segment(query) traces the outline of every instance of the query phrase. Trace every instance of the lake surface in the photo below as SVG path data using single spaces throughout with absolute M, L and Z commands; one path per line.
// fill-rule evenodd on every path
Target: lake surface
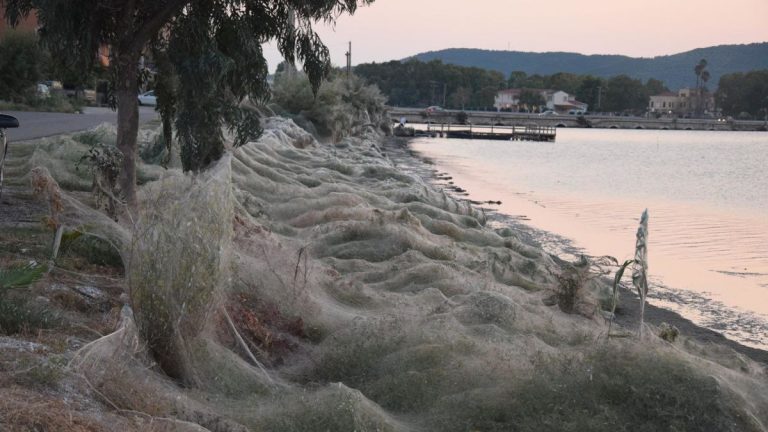
M 411 149 L 434 161 L 436 168 L 451 175 L 455 184 L 467 190 L 472 200 L 502 200 L 498 210 L 533 227 L 559 236 L 542 235 L 539 240 L 548 251 L 567 255 L 582 252 L 592 255 L 610 255 L 622 260 L 632 258 L 638 219 L 645 208 L 649 210 L 649 269 L 652 279 L 650 302 L 678 312 L 700 325 L 722 332 L 728 337 L 750 346 L 768 349 L 768 133 L 753 132 L 660 131 L 593 129 L 558 129 L 556 143 L 441 139 L 422 138 L 412 141 Z

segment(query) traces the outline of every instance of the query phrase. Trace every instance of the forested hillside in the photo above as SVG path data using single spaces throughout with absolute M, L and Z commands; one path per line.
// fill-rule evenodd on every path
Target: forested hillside
M 475 49 L 451 49 L 417 54 L 413 58 L 426 62 L 437 59 L 450 64 L 494 70 L 502 73 L 507 76 L 514 71 L 522 71 L 531 74 L 549 75 L 559 72 L 568 72 L 576 74 L 586 74 L 605 78 L 623 74 L 645 81 L 650 78 L 660 79 L 671 89 L 695 86 L 696 80 L 692 67 L 701 59 L 707 59 L 711 75 L 710 86 L 714 91 L 721 75 L 737 72 L 746 72 L 759 69 L 768 69 L 768 42 L 743 45 L 724 45 L 697 49 L 677 54 L 650 58 L 635 58 L 619 55 L 588 55 L 560 52 L 540 53 L 509 51 L 494 51 Z

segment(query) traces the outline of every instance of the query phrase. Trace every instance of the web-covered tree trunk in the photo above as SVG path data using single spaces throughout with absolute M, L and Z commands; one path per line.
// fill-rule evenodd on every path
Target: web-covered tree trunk
M 118 121 L 117 126 L 117 147 L 123 154 L 123 160 L 118 183 L 130 210 L 136 209 L 137 204 L 136 185 L 136 172 L 137 138 L 139 122 L 138 101 L 138 55 L 132 53 L 118 57 L 117 71 L 117 81 L 115 91 L 117 102 Z

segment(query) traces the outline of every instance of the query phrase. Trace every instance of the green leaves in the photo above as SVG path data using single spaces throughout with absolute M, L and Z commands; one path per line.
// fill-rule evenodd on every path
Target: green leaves
M 113 85 L 118 82 L 126 94 L 137 87 L 135 74 L 127 72 L 147 50 L 149 43 L 162 75 L 157 80 L 158 109 L 162 116 L 167 145 L 171 142 L 171 125 L 175 126 L 181 146 L 182 161 L 185 170 L 198 171 L 220 157 L 224 150 L 223 127 L 235 133 L 235 145 L 257 138 L 261 131 L 256 112 L 242 107 L 246 99 L 259 103 L 269 100 L 269 88 L 266 82 L 268 71 L 261 44 L 274 39 L 287 61 L 302 63 L 315 93 L 331 69 L 329 51 L 312 27 L 317 21 L 332 22 L 342 13 L 353 13 L 359 5 L 371 3 L 371 0 L 281 0 L 266 2 L 262 0 L 160 0 L 149 2 L 132 2 L 121 0 L 6 0 L 8 19 L 13 23 L 35 11 L 41 25 L 40 33 L 44 43 L 59 62 L 85 75 L 92 70 L 103 46 L 111 47 Z M 118 130 L 135 135 L 126 125 L 120 125 Z
M 31 263 L 23 266 L 17 266 L 4 269 L 0 267 L 0 289 L 18 288 L 27 286 L 40 279 L 45 272 L 46 268 L 45 266 L 35 263 Z M 2 295 L 2 291 L 0 291 L 0 295 Z
M 21 102 L 31 96 L 34 97 L 34 86 L 41 76 L 44 60 L 44 53 L 38 45 L 38 38 L 31 33 L 11 31 L 5 34 L 0 42 L 0 100 Z
M 223 129 L 227 127 L 234 135 L 234 145 L 238 146 L 257 138 L 262 132 L 258 113 L 244 102 L 265 103 L 270 97 L 270 90 L 266 82 L 268 71 L 261 44 L 273 38 L 289 63 L 299 61 L 309 79 L 313 93 L 317 94 L 321 83 L 331 70 L 330 53 L 312 27 L 316 20 L 332 21 L 341 13 L 355 11 L 358 2 L 349 0 L 342 2 L 327 0 L 317 0 L 309 2 L 279 1 L 268 6 L 259 1 L 247 0 L 198 2 L 188 4 L 184 13 L 173 20 L 166 38 L 156 38 L 153 50 L 164 75 L 157 80 L 158 109 L 163 119 L 165 136 L 170 137 L 169 124 L 175 126 L 181 147 L 182 164 L 185 170 L 199 171 L 221 157 L 224 151 Z
M 57 324 L 57 317 L 46 308 L 29 301 L 24 294 L 8 293 L 11 289 L 27 287 L 42 277 L 46 271 L 46 267 L 35 262 L 29 264 L 0 269 L 0 334 L 15 334 L 27 330 L 33 330 L 41 328 L 49 328 Z
M 765 120 L 768 115 L 768 69 L 739 73 L 732 73 L 721 76 L 715 95 L 718 107 L 722 108 L 724 113 L 735 117 L 746 118 L 753 116 L 758 120 Z
M 628 266 L 634 263 L 634 260 L 626 260 L 619 268 L 616 273 L 614 277 L 612 293 L 612 299 L 611 318 L 615 314 L 615 310 L 617 306 L 619 294 L 618 290 L 625 271 Z

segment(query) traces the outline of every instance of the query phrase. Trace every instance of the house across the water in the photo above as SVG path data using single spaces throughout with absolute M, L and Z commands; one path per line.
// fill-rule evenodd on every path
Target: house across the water
M 588 110 L 588 104 L 576 100 L 575 96 L 569 94 L 563 91 L 548 89 L 510 89 L 500 90 L 495 97 L 494 106 L 498 111 L 523 112 L 541 112 L 546 110 L 550 110 L 559 114 L 582 114 Z M 539 104 L 531 103 L 532 95 L 534 100 L 539 95 Z
M 648 112 L 663 116 L 681 117 L 690 115 L 697 112 L 705 114 L 712 113 L 715 109 L 715 102 L 712 94 L 703 90 L 699 92 L 695 89 L 683 88 L 676 92 L 665 92 L 658 95 L 650 96 L 648 108 Z

